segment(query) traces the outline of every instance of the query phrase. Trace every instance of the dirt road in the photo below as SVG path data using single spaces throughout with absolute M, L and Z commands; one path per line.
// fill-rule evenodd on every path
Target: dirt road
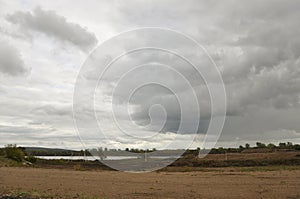
M 300 198 L 300 170 L 295 170 L 289 171 L 285 170 L 279 171 L 253 172 L 231 172 L 227 171 L 223 172 L 214 171 L 208 172 L 170 172 L 134 174 L 111 171 L 80 171 L 49 169 L 27 168 L 10 168 L 0 167 L 0 191 L 20 190 L 54 198 Z

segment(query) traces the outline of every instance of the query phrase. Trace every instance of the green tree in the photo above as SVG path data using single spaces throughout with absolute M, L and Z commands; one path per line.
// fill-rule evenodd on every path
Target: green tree
M 260 142 L 256 142 L 257 149 L 258 148 L 266 148 L 266 145 L 265 144 Z
M 272 143 L 269 143 L 267 146 L 267 148 L 274 149 L 272 148 L 276 148 L 276 145 Z
M 7 158 L 15 160 L 19 162 L 23 161 L 25 156 L 24 152 L 19 148 L 15 145 L 10 144 L 5 147 L 5 155 Z
M 290 150 L 291 148 L 292 150 L 293 146 L 292 142 L 287 142 L 287 146 Z
M 286 148 L 286 143 L 279 143 L 279 147 L 283 149 Z

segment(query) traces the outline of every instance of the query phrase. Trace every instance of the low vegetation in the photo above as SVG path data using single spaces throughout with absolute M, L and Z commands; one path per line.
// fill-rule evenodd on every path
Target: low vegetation
M 218 148 L 212 149 L 208 155 L 204 158 L 199 158 L 198 155 L 200 149 L 192 150 L 187 150 L 181 157 L 167 167 L 170 168 L 174 168 L 174 170 L 181 168 L 180 170 L 201 170 L 202 168 L 241 167 L 248 167 L 291 166 L 299 167 L 300 163 L 300 148 L 298 144 L 286 143 L 281 143 L 277 146 L 273 144 L 266 144 L 258 142 L 252 147 L 248 144 L 235 148 Z M 29 166 L 45 168 L 54 168 L 80 170 L 111 170 L 110 168 L 98 161 L 70 160 L 59 159 L 55 160 L 46 160 L 35 157 L 36 151 L 31 148 L 31 150 L 22 147 L 18 147 L 15 145 L 8 145 L 0 149 L 0 166 Z M 54 149 L 45 149 L 37 148 L 41 155 L 43 150 L 47 154 L 51 154 Z M 59 149 L 55 149 L 55 151 L 61 154 Z M 79 151 L 78 155 L 83 153 L 86 151 Z M 141 153 L 141 150 L 135 150 L 135 152 Z M 156 148 L 151 150 L 147 152 L 156 151 Z M 110 149 L 104 149 L 104 151 L 108 151 Z M 116 149 L 114 153 L 118 152 Z M 128 149 L 126 150 L 130 151 L 132 150 Z M 119 151 L 121 153 L 125 151 Z M 147 162 L 150 164 L 151 161 Z
M 22 148 L 15 145 L 9 144 L 11 145 L 7 145 L 4 149 L 2 153 L 4 154 L 6 158 L 14 160 L 18 162 L 22 162 L 24 160 L 25 154 Z

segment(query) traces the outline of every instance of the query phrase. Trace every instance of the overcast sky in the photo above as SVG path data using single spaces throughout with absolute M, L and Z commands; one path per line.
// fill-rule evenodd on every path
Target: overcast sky
M 142 27 L 159 27 L 171 29 L 181 32 L 193 38 L 207 49 L 209 54 L 215 62 L 223 78 L 227 96 L 226 122 L 217 146 L 236 146 L 247 143 L 253 144 L 257 141 L 278 143 L 288 141 L 300 144 L 300 23 L 300 1 L 265 0 L 259 1 L 221 0 L 217 1 L 197 0 L 184 1 L 170 0 L 162 1 L 158 0 L 150 1 L 142 0 L 96 1 L 40 1 L 32 0 L 10 1 L 0 0 L 0 145 L 12 143 L 25 146 L 37 146 L 71 148 L 80 149 L 82 146 L 77 135 L 73 119 L 72 109 L 74 88 L 79 71 L 93 49 L 108 39 L 124 31 Z M 149 123 L 149 108 L 154 104 L 162 104 L 167 112 L 166 121 L 162 129 L 157 129 L 158 124 L 139 130 L 143 136 L 156 135 L 150 143 L 125 137 L 109 123 L 102 124 L 105 131 L 109 134 L 110 140 L 116 147 L 153 148 L 164 147 L 167 142 L 173 139 L 180 122 L 180 111 L 178 103 L 170 91 L 161 87 L 154 86 L 140 89 L 139 94 L 133 96 L 129 104 L 132 109 L 130 116 L 135 124 L 144 127 Z M 130 118 L 124 116 L 122 110 L 128 108 L 124 102 L 128 93 L 127 89 L 133 84 L 151 76 L 164 75 L 166 81 L 178 88 L 178 94 L 184 96 L 189 104 L 189 92 L 175 77 L 171 72 L 157 66 L 151 66 L 152 62 L 167 63 L 182 70 L 185 76 L 192 84 L 198 98 L 201 111 L 201 118 L 197 134 L 205 135 L 211 116 L 208 92 L 200 76 L 198 77 L 193 70 L 172 56 L 157 52 L 150 52 L 146 54 L 141 52 L 121 60 L 116 67 L 126 68 L 130 66 L 145 63 L 150 64 L 136 76 L 129 77 L 128 82 L 116 88 L 118 92 L 112 101 L 119 111 L 119 122 L 126 125 Z M 109 106 L 101 102 L 112 95 L 107 91 L 124 72 L 120 69 L 114 69 L 105 78 L 105 84 L 96 91 L 99 100 L 97 104 L 98 115 L 104 122 L 109 116 Z M 190 49 L 174 37 L 169 37 L 162 40 L 164 46 L 176 43 L 188 54 L 193 54 Z M 192 134 L 188 128 L 178 136 L 183 143 L 191 139 Z M 160 123 L 161 114 L 152 114 L 154 122 Z M 98 133 L 86 119 L 88 131 Z M 81 107 L 84 113 L 90 114 L 89 108 Z M 95 81 L 92 72 L 87 78 Z M 144 38 L 132 38 L 133 43 Z M 110 147 L 109 143 L 103 141 L 102 145 Z M 137 131 L 129 127 L 128 131 Z M 192 116 L 195 109 L 190 109 Z M 150 45 L 151 41 L 143 41 Z M 197 147 L 197 141 L 192 146 Z

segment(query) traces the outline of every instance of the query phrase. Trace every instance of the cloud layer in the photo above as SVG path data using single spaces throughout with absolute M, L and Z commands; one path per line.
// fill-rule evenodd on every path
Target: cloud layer
M 25 12 L 19 11 L 7 16 L 7 20 L 11 22 L 20 26 L 22 31 L 28 34 L 32 31 L 43 33 L 49 36 L 62 41 L 66 41 L 73 44 L 77 46 L 83 50 L 88 50 L 95 46 L 97 42 L 97 39 L 94 34 L 90 33 L 86 29 L 75 23 L 69 22 L 66 19 L 66 18 L 57 14 L 53 11 L 49 11 L 43 10 L 38 6 L 33 12 Z
M 64 147 L 80 146 L 72 119 L 72 101 L 74 85 L 81 66 L 87 58 L 89 50 L 96 46 L 98 40 L 102 42 L 123 31 L 141 27 L 161 27 L 177 30 L 192 37 L 205 47 L 216 63 L 224 81 L 227 94 L 227 118 L 219 145 L 235 145 L 260 141 L 271 142 L 288 141 L 299 142 L 300 125 L 298 120 L 300 112 L 300 35 L 299 17 L 300 2 L 296 1 L 266 0 L 244 1 L 194 0 L 184 3 L 176 0 L 158 1 L 92 1 L 88 3 L 77 1 L 64 0 L 57 2 L 31 0 L 22 3 L 17 1 L 0 2 L 0 44 L 0 141 L 0 145 L 17 140 L 17 144 L 44 145 L 56 143 Z M 180 82 L 174 73 L 162 68 L 152 67 L 154 63 L 164 63 L 176 69 L 189 80 L 198 97 L 201 119 L 198 131 L 202 136 L 207 130 L 211 117 L 210 97 L 203 79 L 187 64 L 181 61 L 173 55 L 163 52 L 143 51 L 122 57 L 105 76 L 101 89 L 96 90 L 100 100 L 96 102 L 97 114 L 103 121 L 103 127 L 113 140 L 106 145 L 116 145 L 122 148 L 129 147 L 159 147 L 172 140 L 180 121 L 181 113 L 174 95 L 170 91 L 158 86 L 143 87 L 134 94 L 129 104 L 130 114 L 134 122 L 128 121 L 126 96 L 129 87 L 151 76 L 164 77 L 165 82 L 177 88 L 177 93 L 186 97 L 186 102 L 190 100 L 186 93 L 187 87 Z M 162 115 L 158 114 L 159 108 L 149 112 L 151 105 L 162 104 L 167 112 L 167 119 L 161 134 L 150 143 L 124 138 L 119 129 L 109 123 L 111 96 L 110 89 L 114 87 L 126 69 L 139 64 L 149 64 L 145 69 L 130 75 L 120 84 L 113 99 L 113 104 L 119 107 L 119 121 L 130 129 L 137 124 L 142 127 L 150 123 L 152 119 L 159 123 Z M 196 56 L 184 43 L 173 37 L 166 37 L 161 40 L 161 46 L 180 46 L 179 50 L 205 66 L 205 58 Z M 90 133 L 94 130 L 89 122 L 94 113 L 91 106 L 78 107 L 84 115 L 84 121 Z M 148 46 L 160 40 L 155 38 L 147 41 L 140 37 L 131 37 L 129 43 L 143 42 Z M 87 71 L 85 78 L 91 82 L 98 81 L 95 71 Z M 157 130 L 154 122 L 154 126 L 141 130 L 142 135 L 152 134 Z M 117 50 L 126 51 L 125 43 L 119 42 L 116 49 L 109 49 L 113 52 Z M 179 137 L 185 142 L 190 138 L 189 129 Z M 106 57 L 107 61 L 111 61 L 114 57 Z M 17 135 L 24 135 L 22 139 Z
M 8 43 L 9 42 L 4 41 L 0 41 L 0 58 L 1 56 L 0 63 L 0 72 L 13 76 L 16 76 L 25 74 L 28 70 L 25 66 L 21 55 L 19 51 Z

